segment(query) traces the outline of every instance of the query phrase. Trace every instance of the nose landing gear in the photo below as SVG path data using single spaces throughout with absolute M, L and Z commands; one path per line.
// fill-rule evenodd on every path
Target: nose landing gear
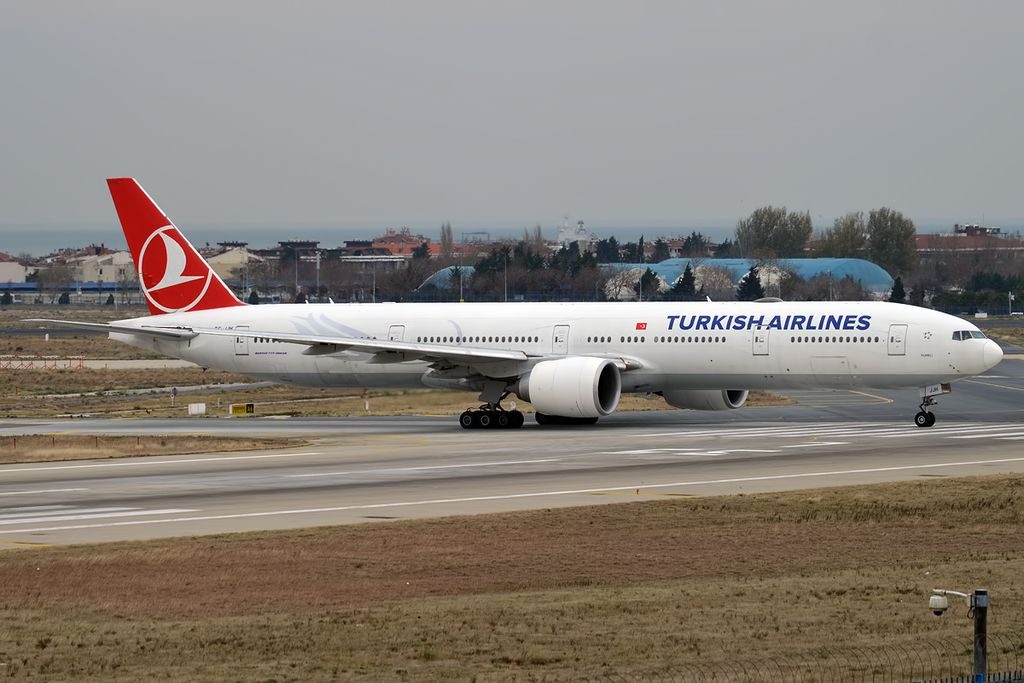
M 914 420 L 916 426 L 920 428 L 932 427 L 936 421 L 935 414 L 926 409 L 934 405 L 938 405 L 936 400 L 930 396 L 922 397 L 922 402 L 919 407 L 920 411 L 915 415 Z

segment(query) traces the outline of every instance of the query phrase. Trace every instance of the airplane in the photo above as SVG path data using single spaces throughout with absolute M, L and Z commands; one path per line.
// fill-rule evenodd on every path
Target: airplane
M 478 392 L 480 405 L 459 415 L 462 428 L 520 428 L 525 420 L 522 412 L 501 405 L 512 394 L 534 405 L 538 424 L 592 424 L 615 411 L 623 393 L 658 394 L 675 409 L 726 410 L 743 407 L 750 390 L 894 388 L 918 387 L 921 400 L 914 422 L 919 427 L 933 426 L 935 397 L 950 392 L 950 382 L 981 374 L 1001 362 L 1002 350 L 974 325 L 952 316 L 915 306 L 884 302 L 786 302 L 775 298 L 748 302 L 427 303 L 289 304 L 248 305 L 239 300 L 135 179 L 114 177 L 107 182 L 152 315 L 102 324 L 34 318 L 40 322 L 107 332 L 111 339 L 197 364 L 271 381 L 311 387 L 428 387 Z

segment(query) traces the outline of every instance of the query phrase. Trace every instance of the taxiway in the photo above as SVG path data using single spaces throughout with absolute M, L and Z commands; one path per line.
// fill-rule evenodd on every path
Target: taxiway
M 799 405 L 712 413 L 661 411 L 616 414 L 591 428 L 541 428 L 531 422 L 519 431 L 461 430 L 452 417 L 326 419 L 0 420 L 0 435 L 60 432 L 115 434 L 191 433 L 304 436 L 310 445 L 292 450 L 7 465 L 0 468 L 0 548 L 27 544 L 78 543 L 350 523 L 689 496 L 791 489 L 919 478 L 1024 471 L 1024 362 L 1008 359 L 989 374 L 954 385 L 954 394 L 941 400 L 936 427 L 919 430 L 911 422 L 918 400 L 914 391 L 875 392 L 839 391 L 789 392 Z

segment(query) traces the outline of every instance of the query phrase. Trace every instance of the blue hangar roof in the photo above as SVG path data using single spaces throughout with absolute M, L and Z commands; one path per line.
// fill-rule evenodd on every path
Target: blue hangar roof
M 834 278 L 841 279 L 847 276 L 859 281 L 866 290 L 877 292 L 887 292 L 892 289 L 893 279 L 885 270 L 870 261 L 854 258 L 792 258 L 775 260 L 770 262 L 779 269 L 792 272 L 804 280 L 808 280 L 818 275 L 829 274 Z M 761 262 L 755 259 L 704 259 L 676 258 L 652 264 L 636 263 L 624 263 L 602 264 L 601 268 L 617 272 L 649 268 L 670 285 L 680 277 L 689 263 L 695 270 L 698 266 L 715 267 L 729 271 L 737 283 L 748 273 L 751 268 Z

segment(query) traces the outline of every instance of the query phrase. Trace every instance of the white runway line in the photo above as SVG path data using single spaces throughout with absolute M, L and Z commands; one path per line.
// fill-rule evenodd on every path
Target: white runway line
M 435 466 L 422 466 L 365 470 L 341 471 L 335 472 L 283 475 L 287 478 L 311 478 L 327 476 L 339 476 L 422 471 L 501 466 L 557 462 L 559 458 L 540 459 L 513 461 L 485 462 Z
M 97 508 L 95 509 L 85 509 L 77 513 L 59 514 L 43 518 L 15 519 L 0 520 L 1 526 L 20 524 L 35 524 L 108 518 L 189 513 L 198 511 L 194 509 L 169 509 L 147 510 L 131 508 Z M 26 531 L 33 531 L 37 529 L 30 529 Z M 0 531 L 0 533 L 8 533 L 5 531 Z
M 19 520 L 36 521 L 30 518 L 50 517 L 71 514 L 75 510 L 74 506 L 62 506 L 60 511 L 52 510 L 8 513 L 0 514 L 0 524 L 9 519 Z M 90 508 L 86 509 L 78 508 L 75 514 L 79 512 L 102 513 L 113 512 L 121 512 L 139 509 L 131 507 L 106 507 L 104 508 Z
M 973 439 L 995 437 L 1011 437 L 1024 436 L 1024 432 L 1019 431 L 1021 428 L 1019 427 L 1009 428 L 992 433 L 952 436 L 951 439 Z
M 87 491 L 87 488 L 63 488 L 61 489 L 52 489 L 36 490 L 22 491 L 0 492 L 0 496 L 30 495 L 35 494 L 60 493 L 67 492 L 74 492 Z
M 0 535 L 23 533 L 58 531 L 157 524 L 199 522 L 307 514 L 317 514 L 358 510 L 369 510 L 491 501 L 560 496 L 594 494 L 607 492 L 687 487 L 706 485 L 746 483 L 867 474 L 1024 462 L 1024 457 L 883 467 L 730 478 L 686 481 L 658 484 L 638 484 L 623 486 L 521 493 L 397 502 L 390 502 L 319 508 L 267 511 L 161 519 L 131 520 L 105 523 L 8 530 L 0 530 Z
M 125 467 L 181 464 L 249 460 L 311 456 L 320 455 L 320 452 L 304 452 L 300 453 L 270 454 L 179 459 L 171 460 L 146 460 L 123 462 L 111 462 L 19 468 L 0 468 L 0 474 L 12 472 L 33 472 L 76 469 L 86 469 L 112 467 Z

